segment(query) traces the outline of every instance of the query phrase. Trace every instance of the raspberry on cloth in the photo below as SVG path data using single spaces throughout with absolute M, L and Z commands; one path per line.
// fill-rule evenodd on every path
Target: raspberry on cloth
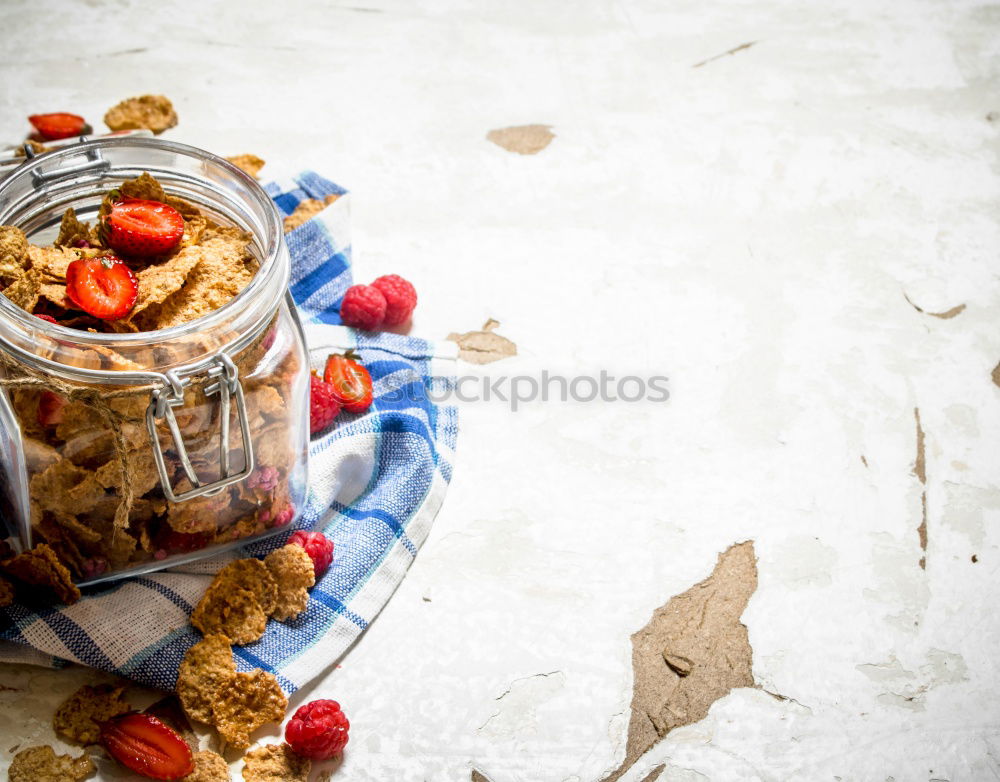
M 265 186 L 281 214 L 290 215 L 303 200 L 340 196 L 312 218 L 285 235 L 293 265 L 290 289 L 303 322 L 312 368 L 322 375 L 328 355 L 354 350 L 372 374 L 375 400 L 369 410 L 320 433 L 311 443 L 309 497 L 298 527 L 322 531 L 334 546 L 333 563 L 318 577 L 305 610 L 294 619 L 268 622 L 264 634 L 234 657 L 237 671 L 246 672 L 259 668 L 273 674 L 287 695 L 306 684 L 337 660 L 376 616 L 396 588 L 426 537 L 450 482 L 457 430 L 457 410 L 431 401 L 426 390 L 453 385 L 457 346 L 450 342 L 434 343 L 393 334 L 360 332 L 341 326 L 339 310 L 344 294 L 352 284 L 349 199 L 342 188 L 310 171 Z M 216 572 L 234 558 L 263 556 L 285 545 L 294 529 L 216 558 L 92 588 L 75 605 L 37 611 L 18 605 L 0 609 L 0 661 L 58 665 L 63 659 L 111 672 L 148 686 L 172 690 L 185 652 L 203 637 L 188 620 Z

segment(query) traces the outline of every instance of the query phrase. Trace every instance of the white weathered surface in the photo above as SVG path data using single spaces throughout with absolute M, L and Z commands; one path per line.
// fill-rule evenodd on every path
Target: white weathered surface
M 0 4 L 0 138 L 19 138 L 28 112 L 73 109 L 98 122 L 105 108 L 128 95 L 161 91 L 175 100 L 182 122 L 169 137 L 229 154 L 248 151 L 291 167 L 313 167 L 353 189 L 358 278 L 396 271 L 414 280 L 422 296 L 415 332 L 437 338 L 497 318 L 522 355 L 483 372 L 669 374 L 669 404 L 534 403 L 513 415 L 498 403 L 466 406 L 454 485 L 427 545 L 387 610 L 338 668 L 293 703 L 319 695 L 341 699 L 354 725 L 348 753 L 335 778 L 378 781 L 467 780 L 474 765 L 497 782 L 593 782 L 622 756 L 630 687 L 628 637 L 659 604 L 709 574 L 718 551 L 746 537 L 756 540 L 761 583 L 746 613 L 759 684 L 794 701 L 743 689 L 717 703 L 706 720 L 668 735 L 625 779 L 634 782 L 665 761 L 663 780 L 982 780 L 1000 776 L 996 586 L 1000 565 L 1000 391 L 989 378 L 1000 357 L 998 273 L 1000 8 L 971 2 L 664 2 L 629 0 L 559 3 L 388 2 L 199 3 L 92 2 L 7 2 Z M 5 668 L 0 696 L 0 767 L 14 745 L 47 740 L 53 706 L 84 674 Z M 527 122 L 552 125 L 557 138 L 536 157 L 514 155 L 484 140 L 488 130 Z M 914 475 L 916 407 L 926 430 L 928 533 L 926 572 L 918 566 L 921 485 Z M 949 321 L 917 312 L 903 294 L 929 313 L 968 305 Z M 695 64 L 751 40 L 755 46 L 695 68 Z

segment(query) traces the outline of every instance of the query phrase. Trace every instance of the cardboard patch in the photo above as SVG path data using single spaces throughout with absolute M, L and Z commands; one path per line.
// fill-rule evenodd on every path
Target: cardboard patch
M 81 782 L 96 771 L 93 761 L 86 754 L 74 759 L 71 755 L 57 755 L 50 745 L 30 747 L 20 751 L 13 758 L 8 773 L 10 782 Z
M 178 118 L 171 101 L 162 95 L 145 95 L 124 100 L 107 111 L 104 117 L 105 124 L 113 131 L 123 130 L 146 129 L 158 134 L 176 125 Z
M 254 749 L 246 754 L 243 775 L 244 782 L 307 782 L 312 764 L 310 760 L 299 756 L 286 744 L 268 744 Z
M 41 542 L 32 549 L 19 554 L 0 564 L 4 572 L 14 580 L 32 586 L 41 587 L 52 592 L 58 601 L 70 605 L 80 599 L 80 590 L 73 584 L 70 572 L 59 560 L 52 548 Z
M 268 723 L 281 723 L 287 707 L 287 699 L 273 675 L 258 669 L 250 673 L 237 673 L 220 692 L 213 705 L 214 724 L 222 738 L 229 744 L 238 749 L 245 749 L 250 746 L 250 735 L 259 728 Z
M 230 776 L 229 767 L 224 758 L 212 751 L 204 750 L 194 752 L 193 757 L 195 768 L 193 772 L 183 778 L 182 782 L 230 782 Z
M 265 166 L 265 161 L 256 155 L 250 154 L 241 154 L 225 158 L 231 163 L 242 170 L 253 178 L 257 178 L 260 171 Z
M 121 698 L 125 685 L 105 685 L 93 686 L 85 685 L 78 690 L 59 706 L 53 718 L 53 728 L 57 735 L 68 742 L 85 745 L 98 743 L 100 736 L 99 723 L 131 710 L 130 704 Z
M 178 697 L 184 712 L 190 719 L 210 724 L 213 722 L 212 705 L 220 692 L 236 674 L 236 670 L 228 637 L 220 634 L 207 634 L 204 639 L 190 648 L 187 652 L 180 666 L 176 688 Z
M 295 618 L 306 609 L 308 602 L 308 591 L 315 583 L 315 570 L 312 560 L 300 545 L 291 544 L 275 550 L 266 556 L 264 562 L 277 583 L 276 600 L 270 615 L 277 620 L 284 621 Z

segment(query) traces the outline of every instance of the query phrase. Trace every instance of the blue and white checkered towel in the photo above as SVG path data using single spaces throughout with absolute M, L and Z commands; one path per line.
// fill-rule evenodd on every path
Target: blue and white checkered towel
M 450 480 L 457 430 L 456 409 L 435 404 L 431 398 L 453 381 L 456 346 L 389 334 L 365 335 L 339 325 L 339 301 L 351 283 L 349 198 L 341 197 L 315 217 L 286 236 L 292 259 L 291 290 L 302 314 L 314 368 L 321 367 L 328 353 L 354 347 L 374 379 L 375 401 L 369 413 L 340 424 L 330 433 L 311 443 L 309 499 L 299 526 L 320 529 L 335 541 L 335 563 L 311 591 L 308 609 L 291 623 L 269 622 L 264 637 L 251 645 L 233 648 L 239 671 L 260 668 L 274 673 L 287 693 L 297 690 L 339 658 L 381 610 L 401 580 L 428 533 Z M 74 605 L 35 612 L 18 606 L 0 610 L 0 661 L 55 665 L 67 660 L 108 671 L 156 688 L 172 689 L 183 654 L 201 638 L 187 619 L 217 570 L 235 556 L 261 556 L 283 544 L 286 536 L 278 536 L 234 554 L 95 588 Z M 310 171 L 269 185 L 267 189 L 282 213 L 290 214 L 301 200 L 346 192 Z

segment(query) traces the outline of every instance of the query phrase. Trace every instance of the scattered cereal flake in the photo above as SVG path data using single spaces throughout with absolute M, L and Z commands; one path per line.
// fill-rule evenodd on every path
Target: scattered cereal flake
M 273 609 L 275 602 L 276 581 L 270 569 L 260 560 L 247 558 L 234 561 L 226 565 L 216 576 L 215 581 L 219 582 L 224 581 L 237 587 L 249 590 L 255 594 L 258 603 L 266 614 Z
M 252 177 L 256 178 L 265 164 L 264 160 L 257 156 L 252 154 L 242 154 L 228 157 L 226 159 Z
M 14 579 L 30 585 L 46 587 L 52 590 L 60 602 L 68 605 L 76 602 L 80 597 L 80 590 L 73 584 L 70 572 L 59 560 L 54 550 L 43 542 L 3 563 L 3 570 Z
M 257 640 L 264 634 L 267 618 L 254 593 L 226 582 L 213 582 L 191 615 L 191 624 L 204 634 L 217 633 L 225 634 L 235 645 L 244 645 Z
M 311 219 L 320 212 L 327 206 L 331 204 L 340 197 L 335 194 L 330 194 L 325 197 L 323 201 L 315 199 L 306 199 L 299 203 L 294 211 L 289 215 L 284 218 L 284 232 L 288 233 Z
M 138 442 L 132 442 L 127 454 L 127 467 L 132 479 L 134 495 L 139 498 L 160 485 L 160 478 L 148 436 L 140 438 Z M 120 489 L 122 484 L 122 472 L 118 458 L 114 456 L 107 463 L 96 471 L 96 481 L 106 489 Z
M 167 520 L 171 528 L 183 534 L 214 533 L 219 529 L 232 503 L 231 495 L 226 491 L 214 496 L 198 498 L 180 503 L 171 503 L 168 509 Z M 193 488 L 186 476 L 175 487 L 175 492 L 182 493 Z M 192 457 L 193 465 L 198 472 L 204 473 L 201 463 Z M 189 445 L 189 455 L 193 454 Z
M 31 268 L 18 279 L 3 290 L 3 294 L 15 304 L 28 312 L 32 312 L 37 304 L 40 294 L 41 276 Z
M 84 241 L 93 244 L 96 237 L 92 232 L 89 224 L 81 221 L 77 218 L 74 208 L 69 207 L 63 215 L 58 236 L 53 245 L 73 247 L 78 241 Z
M 102 685 L 96 686 L 84 685 L 59 706 L 53 718 L 53 727 L 57 735 L 70 742 L 84 745 L 98 743 L 100 736 L 99 723 L 131 710 L 131 705 L 121 698 L 125 685 Z
M 81 782 L 96 771 L 93 761 L 85 754 L 77 758 L 67 755 L 57 755 L 50 745 L 30 747 L 20 751 L 14 756 L 8 772 L 10 782 Z
M 236 674 L 229 638 L 220 634 L 210 634 L 188 650 L 180 666 L 176 687 L 179 700 L 188 718 L 209 724 L 213 723 L 212 704 L 217 696 Z
M 35 474 L 30 481 L 30 497 L 38 502 L 43 510 L 69 514 L 81 514 L 92 510 L 105 495 L 105 489 L 95 473 L 78 467 L 68 460 L 57 462 L 41 473 Z
M 196 205 L 184 199 L 175 196 L 165 195 L 163 202 L 177 210 L 186 220 L 201 216 L 201 211 Z
M 200 215 L 193 215 L 189 217 L 185 217 L 185 230 L 179 245 L 180 249 L 197 245 L 208 226 L 209 222 L 206 218 Z
M 161 303 L 174 293 L 181 289 L 191 272 L 201 260 L 201 254 L 198 247 L 186 247 L 161 263 L 149 266 L 136 274 L 138 285 L 138 293 L 135 304 L 127 319 L 130 320 L 151 305 Z
M 214 724 L 223 739 L 231 745 L 239 749 L 245 749 L 250 746 L 250 735 L 264 724 L 278 723 L 283 719 L 287 705 L 287 699 L 274 676 L 270 673 L 258 669 L 249 673 L 237 673 L 220 692 L 213 705 Z
M 297 545 L 287 545 L 268 554 L 264 561 L 278 585 L 275 608 L 270 612 L 273 618 L 283 621 L 297 617 L 308 605 L 308 589 L 315 584 L 315 570 L 312 560 L 303 548 Z
M 67 297 L 65 284 L 50 282 L 40 284 L 39 289 L 40 298 L 62 309 L 67 310 L 75 308 L 71 301 Z
M 103 119 L 112 131 L 136 129 L 147 129 L 158 135 L 177 124 L 178 118 L 171 102 L 164 95 L 146 95 L 127 99 L 108 110 Z
M 57 247 L 40 247 L 33 245 L 28 246 L 28 255 L 31 262 L 31 267 L 40 274 L 43 282 L 50 282 L 65 283 L 67 269 L 70 263 L 83 257 L 84 253 L 79 248 Z
M 8 606 L 12 604 L 14 599 L 15 593 L 13 585 L 10 581 L 0 577 L 0 607 Z
M 206 750 L 194 752 L 193 757 L 195 769 L 192 773 L 182 778 L 181 782 L 230 782 L 229 766 L 220 755 L 211 751 Z
M 310 773 L 312 764 L 310 760 L 297 755 L 288 744 L 270 744 L 256 748 L 245 755 L 245 766 L 242 773 L 245 782 L 306 782 Z
M 26 139 L 15 148 L 13 153 L 15 157 L 25 157 L 26 155 L 24 148 L 24 145 L 28 145 L 35 154 L 41 154 L 49 151 L 49 147 L 33 139 Z
M 122 197 L 136 199 L 153 200 L 163 202 L 166 196 L 161 184 L 151 175 L 147 172 L 143 172 L 139 177 L 123 182 L 118 189 Z
M 12 226 L 0 226 L 0 279 L 9 282 L 19 279 L 24 274 L 28 250 L 28 245 L 25 235 L 19 228 Z
M 259 415 L 271 421 L 284 418 L 286 411 L 285 404 L 278 390 L 273 386 L 262 386 L 250 391 L 247 395 L 246 399 L 252 420 Z

